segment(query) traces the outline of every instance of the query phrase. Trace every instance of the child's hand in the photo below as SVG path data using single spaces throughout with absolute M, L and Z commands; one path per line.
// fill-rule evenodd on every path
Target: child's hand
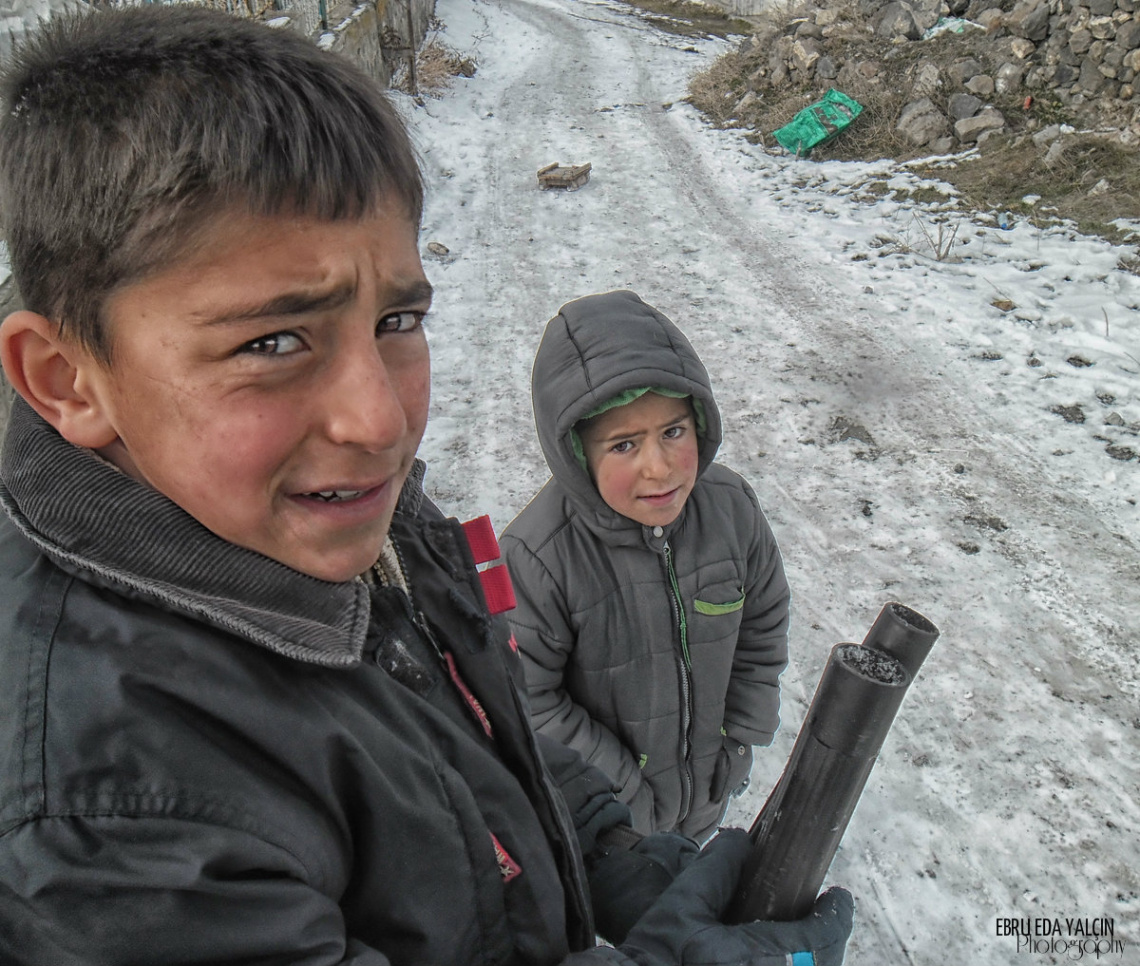
M 615 850 L 588 864 L 588 878 L 597 932 L 611 943 L 620 944 L 634 925 L 672 883 L 683 869 L 696 858 L 700 850 L 696 842 L 678 833 L 655 833 L 643 838 L 629 850 Z
M 719 921 L 732 896 L 752 845 L 744 830 L 729 830 L 720 832 L 670 886 L 631 931 L 620 949 L 641 966 L 714 966 L 747 963 L 751 966 L 784 966 L 794 955 L 808 953 L 814 966 L 840 966 L 852 927 L 854 904 L 850 893 L 840 887 L 832 888 L 819 897 L 812 912 L 796 922 L 757 921 L 736 925 L 725 925 Z
M 722 749 L 714 771 L 710 793 L 710 800 L 714 802 L 723 802 L 726 798 L 740 795 L 748 787 L 753 760 L 752 747 L 727 734 L 722 737 Z

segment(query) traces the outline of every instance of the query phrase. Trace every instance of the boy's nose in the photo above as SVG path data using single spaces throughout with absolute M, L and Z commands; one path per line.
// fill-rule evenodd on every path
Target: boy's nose
M 352 356 L 341 363 L 327 386 L 321 389 L 327 436 L 333 443 L 358 445 L 373 451 L 380 451 L 396 444 L 404 437 L 408 428 L 407 416 L 395 382 L 381 354 L 373 348 Z
M 648 479 L 657 479 L 665 477 L 669 471 L 669 464 L 663 449 L 659 444 L 649 444 L 643 448 L 641 467 L 642 474 Z

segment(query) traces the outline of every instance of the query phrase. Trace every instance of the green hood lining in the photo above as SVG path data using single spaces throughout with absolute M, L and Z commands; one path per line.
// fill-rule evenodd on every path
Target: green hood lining
M 694 413 L 698 437 L 704 438 L 707 426 L 707 420 L 702 402 L 688 393 L 657 387 L 629 388 L 580 417 L 570 429 L 571 445 L 577 462 L 588 474 L 588 463 L 577 427 L 583 422 L 610 410 L 629 404 L 649 392 L 671 398 L 690 398 Z

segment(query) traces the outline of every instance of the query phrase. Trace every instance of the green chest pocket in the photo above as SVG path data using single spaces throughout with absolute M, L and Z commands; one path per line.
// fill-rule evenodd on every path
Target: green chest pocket
M 740 598 L 724 603 L 711 603 L 698 599 L 694 599 L 694 607 L 697 613 L 709 616 L 717 616 L 732 613 L 742 609 L 745 601 L 745 594 L 741 591 Z

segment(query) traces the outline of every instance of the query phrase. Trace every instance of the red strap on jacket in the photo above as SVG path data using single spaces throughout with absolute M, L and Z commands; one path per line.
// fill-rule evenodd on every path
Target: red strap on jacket
M 489 515 L 484 515 L 461 524 L 466 536 L 477 566 L 498 559 L 502 555 L 493 529 Z
M 507 567 L 501 564 L 478 571 L 490 615 L 497 615 L 516 608 L 517 603 Z M 489 516 L 484 515 L 462 524 L 463 529 L 477 566 L 499 559 L 501 552 Z
M 490 614 L 496 615 L 515 608 L 517 604 L 508 570 L 506 565 L 498 565 L 479 572 L 480 578 Z

